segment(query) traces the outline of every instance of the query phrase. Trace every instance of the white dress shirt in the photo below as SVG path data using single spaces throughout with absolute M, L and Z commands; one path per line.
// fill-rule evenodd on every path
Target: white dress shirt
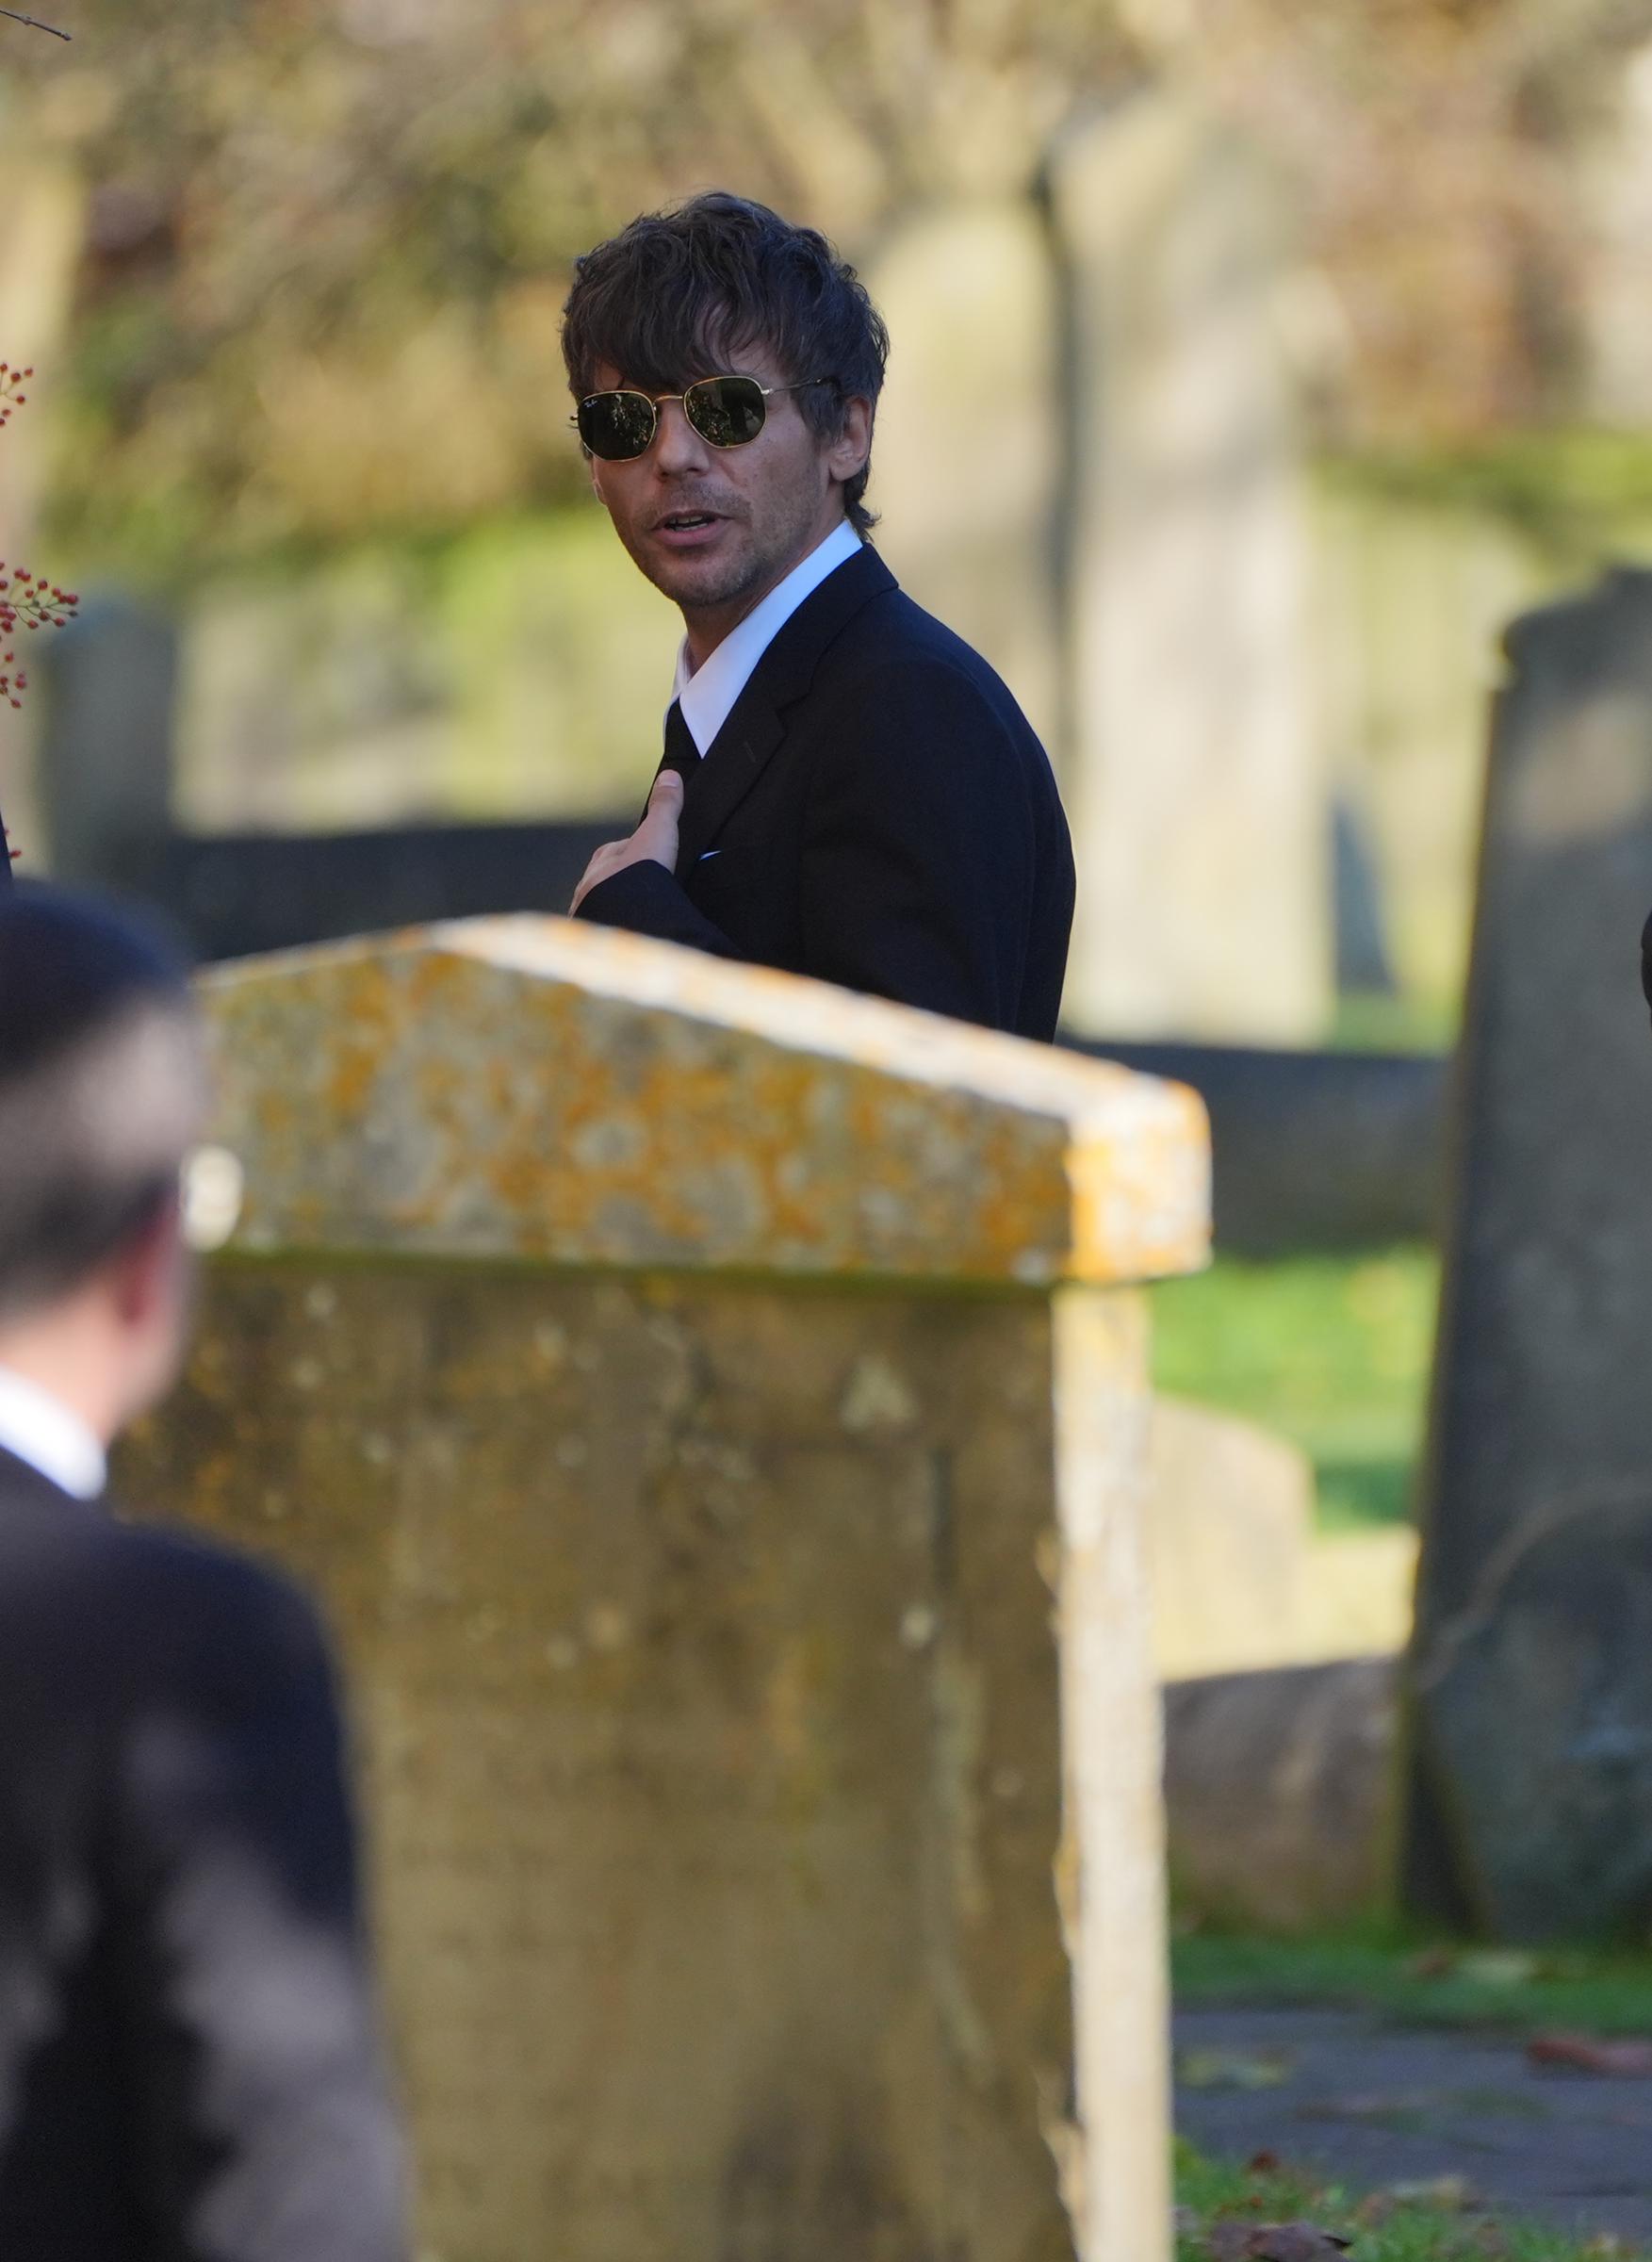
M 691 666 L 686 638 L 679 652 L 673 698 L 679 705 L 695 744 L 702 758 L 709 750 L 766 649 L 789 618 L 828 576 L 862 547 L 859 535 L 845 518 L 716 647 L 697 671 Z
M 30 1466 L 62 1490 L 84 1500 L 101 1495 L 106 1483 L 106 1456 L 99 1439 L 78 1416 L 38 1385 L 7 1368 L 0 1367 L 0 1446 Z

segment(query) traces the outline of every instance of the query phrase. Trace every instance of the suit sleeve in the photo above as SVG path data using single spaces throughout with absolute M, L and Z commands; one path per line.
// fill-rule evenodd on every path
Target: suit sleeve
M 805 950 L 810 972 L 846 987 L 991 1027 L 1012 1028 L 1026 951 L 1035 872 L 1033 827 L 1018 750 L 988 700 L 966 674 L 943 662 L 902 661 L 859 683 L 822 744 L 806 825 L 800 892 Z
M 625 869 L 597 883 L 583 899 L 574 916 L 735 959 L 744 957 L 727 935 L 693 905 L 675 875 L 656 861 L 646 860 Z
M 182 2262 L 406 2262 L 401 2147 L 384 2077 L 358 1894 L 357 1863 L 339 1714 L 326 1649 L 314 1615 L 295 1592 L 237 1563 L 207 1571 L 208 1592 L 180 1598 L 177 1625 L 168 1631 L 180 1658 L 161 1697 L 138 1707 L 123 1745 L 117 1845 L 127 2093 L 137 2099 L 133 2164 L 159 2253 Z

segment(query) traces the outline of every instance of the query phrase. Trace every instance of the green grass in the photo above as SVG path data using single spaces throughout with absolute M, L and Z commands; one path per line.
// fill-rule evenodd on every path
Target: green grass
M 1462 1011 L 1460 991 L 1448 996 L 1429 996 L 1412 992 L 1381 993 L 1348 992 L 1339 996 L 1327 1041 L 1333 1050 L 1388 1053 L 1446 1053 L 1457 1041 Z
M 1652 1957 L 1570 1951 L 1525 1953 L 1501 1949 L 1438 1948 L 1419 1940 L 1382 1934 L 1282 1941 L 1195 1931 L 1175 1940 L 1172 1950 L 1172 1983 L 1178 2006 L 1235 2004 L 1331 2004 L 1368 2008 L 1415 2024 L 1493 2027 L 1519 2031 L 1559 2030 L 1652 2037 Z
M 1265 1262 L 1220 1256 L 1206 1274 L 1165 1284 L 1154 1292 L 1154 1375 L 1160 1390 L 1240 1415 L 1294 1440 L 1313 1460 L 1318 1478 L 1321 1524 L 1332 1530 L 1403 1520 L 1409 1515 L 1412 1476 L 1422 1436 L 1438 1274 L 1437 1259 L 1428 1247 L 1408 1244 L 1353 1255 L 1306 1254 Z
M 1606 2262 L 1610 2256 L 1627 2262 L 1638 2252 L 1610 2238 L 1578 2238 L 1528 2224 L 1494 2222 L 1436 2200 L 1380 2194 L 1359 2197 L 1339 2185 L 1326 2186 L 1283 2167 L 1238 2169 L 1211 2163 L 1184 2143 L 1177 2144 L 1178 2262 L 1207 2262 L 1213 2227 L 1226 2221 L 1253 2224 L 1304 2221 L 1352 2240 L 1349 2262 Z

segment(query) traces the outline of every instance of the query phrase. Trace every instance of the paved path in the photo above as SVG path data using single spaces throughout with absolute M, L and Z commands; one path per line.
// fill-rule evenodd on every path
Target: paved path
M 1582 2233 L 1609 2232 L 1652 2252 L 1652 2079 L 1609 2078 L 1543 2070 L 1529 2064 L 1520 2041 L 1473 2032 L 1407 2028 L 1344 2009 L 1185 2009 L 1175 2020 L 1178 2127 L 1200 2150 L 1216 2158 L 1241 2161 L 1268 2150 L 1284 2163 L 1364 2190 L 1449 2176 L 1466 2178 L 1486 2211 L 1542 2220 Z

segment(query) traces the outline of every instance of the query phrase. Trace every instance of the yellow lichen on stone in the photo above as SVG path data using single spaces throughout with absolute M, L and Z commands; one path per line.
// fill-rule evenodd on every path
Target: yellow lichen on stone
M 1202 1104 L 1178 1087 L 817 984 L 561 919 L 484 920 L 296 952 L 214 971 L 201 986 L 219 1037 L 222 1106 L 216 1134 L 244 1163 L 247 1199 L 235 1244 L 246 1250 L 317 1247 L 601 1265 L 1047 1285 L 1153 1278 L 1202 1263 L 1208 1237 L 1208 1150 Z

